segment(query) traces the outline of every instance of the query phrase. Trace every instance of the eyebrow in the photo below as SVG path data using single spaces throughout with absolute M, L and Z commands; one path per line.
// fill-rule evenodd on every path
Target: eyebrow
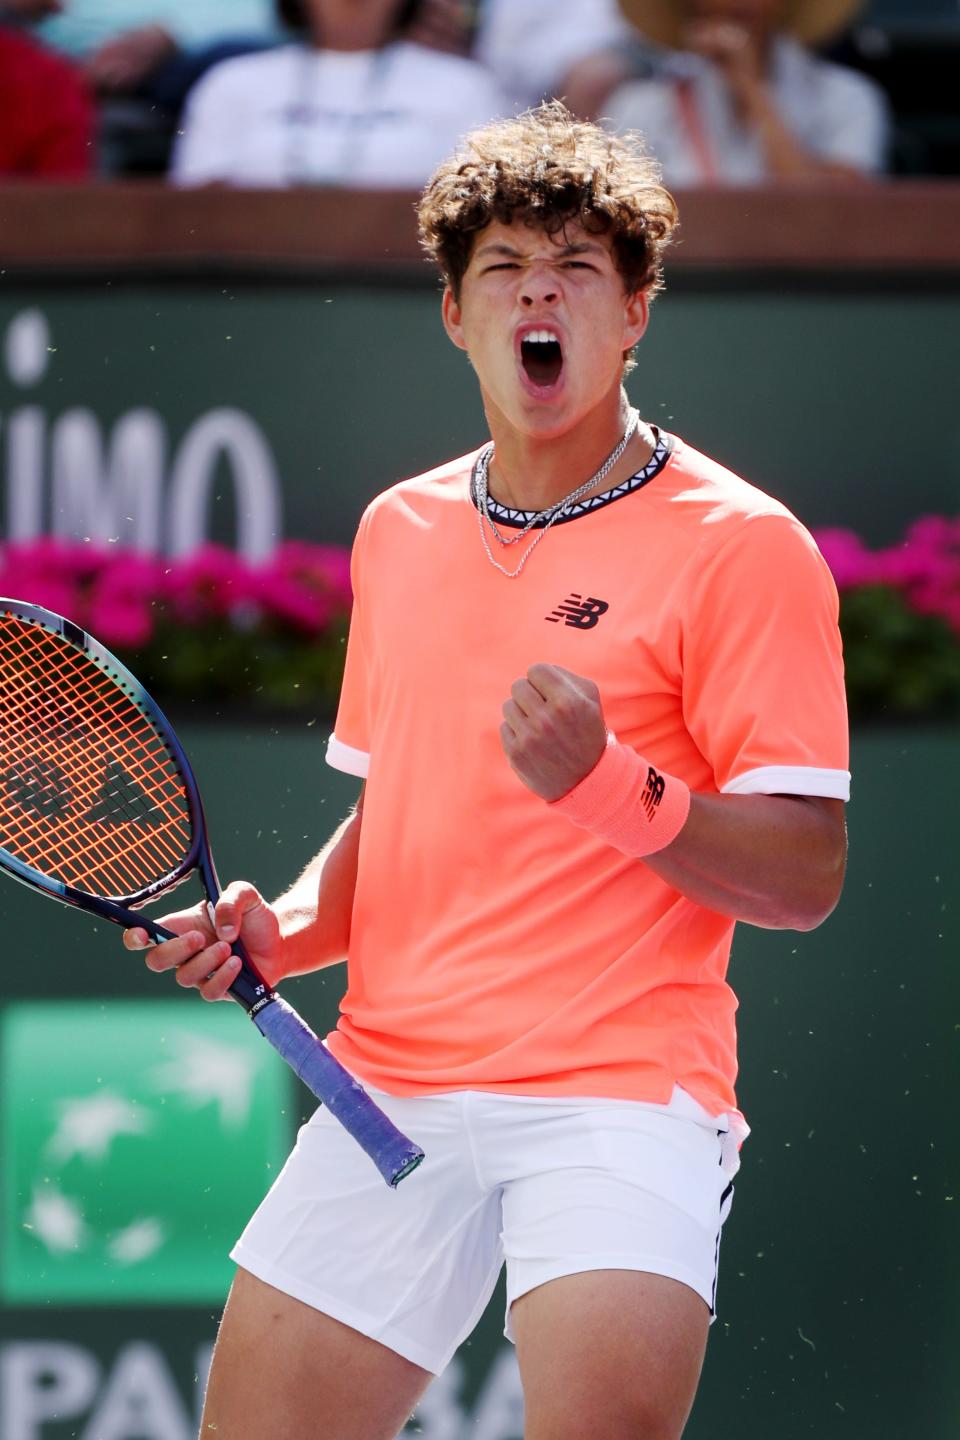
M 478 260 L 484 257 L 496 255 L 519 259 L 526 258 L 522 251 L 505 242 L 490 242 L 479 247 L 474 256 Z M 585 242 L 571 243 L 557 249 L 556 258 L 565 258 L 585 254 L 603 255 L 607 253 L 602 246 L 594 242 Z

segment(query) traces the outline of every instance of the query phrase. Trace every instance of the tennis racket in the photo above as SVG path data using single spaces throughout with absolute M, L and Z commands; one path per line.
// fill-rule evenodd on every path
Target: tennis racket
M 0 869 L 44 894 L 123 927 L 142 927 L 158 942 L 174 935 L 136 907 L 165 895 L 196 872 L 211 908 L 220 893 L 196 780 L 171 724 L 132 674 L 79 626 L 51 612 L 16 600 L 0 599 Z M 423 1159 L 423 1152 L 399 1132 L 296 1012 L 267 985 L 238 941 L 233 947 L 243 965 L 230 991 L 263 1035 L 369 1155 L 388 1184 L 395 1187 Z

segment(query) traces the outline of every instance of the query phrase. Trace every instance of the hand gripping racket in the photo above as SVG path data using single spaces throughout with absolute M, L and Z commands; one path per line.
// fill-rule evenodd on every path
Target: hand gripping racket
M 130 672 L 77 625 L 40 607 L 0 598 L 0 866 L 11 876 L 62 902 L 126 927 L 142 927 L 158 942 L 174 935 L 135 907 L 165 895 L 196 871 L 211 905 L 221 893 L 211 855 L 199 793 L 191 768 L 170 723 Z M 233 947 L 243 965 L 230 991 L 269 1042 L 369 1155 L 388 1184 L 395 1186 L 423 1159 L 423 1152 L 400 1133 L 294 1010 L 267 985 L 238 941 Z

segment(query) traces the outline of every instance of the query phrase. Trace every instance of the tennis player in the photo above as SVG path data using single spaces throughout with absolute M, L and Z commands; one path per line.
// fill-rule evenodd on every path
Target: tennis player
M 330 1046 L 428 1157 L 395 1192 L 323 1108 L 316 1114 L 234 1252 L 239 1267 L 216 1346 L 202 1433 L 237 1440 L 390 1440 L 478 1320 L 506 1261 L 508 1336 L 517 1343 L 529 1440 L 671 1440 L 681 1434 L 694 1397 L 715 1302 L 718 1247 L 746 1125 L 736 1103 L 735 998 L 725 978 L 734 923 L 811 930 L 836 906 L 844 872 L 847 736 L 835 588 L 812 539 L 787 508 L 633 411 L 622 386 L 626 366 L 645 329 L 676 207 L 639 145 L 578 122 L 555 104 L 476 132 L 430 182 L 420 205 L 421 236 L 443 275 L 442 323 L 477 375 L 492 439 L 479 450 L 384 492 L 364 513 L 353 554 L 355 605 L 330 764 L 366 780 L 356 809 L 287 895 L 270 905 L 246 882 L 229 885 L 216 909 L 216 934 L 197 909 L 166 918 L 179 937 L 151 949 L 146 963 L 219 1000 L 237 973 L 228 945 L 239 931 L 269 981 L 348 959 L 347 988 Z

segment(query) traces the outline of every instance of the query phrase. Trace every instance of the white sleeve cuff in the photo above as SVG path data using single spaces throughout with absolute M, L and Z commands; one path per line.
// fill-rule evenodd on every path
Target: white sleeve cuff
M 845 801 L 850 800 L 850 771 L 800 766 L 765 766 L 747 771 L 731 780 L 721 789 L 723 794 L 787 794 L 835 798 Z
M 368 776 L 369 758 L 368 753 L 345 744 L 338 739 L 335 734 L 331 734 L 327 740 L 326 763 L 337 770 L 364 779 Z

